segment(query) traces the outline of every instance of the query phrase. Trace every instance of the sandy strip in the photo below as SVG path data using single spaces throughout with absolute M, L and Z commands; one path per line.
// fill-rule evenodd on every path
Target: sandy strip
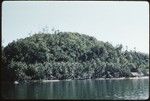
M 142 77 L 131 77 L 127 78 L 123 77 L 119 78 L 98 78 L 94 80 L 117 80 L 130 79 L 149 79 L 149 76 L 146 76 Z
M 61 80 L 42 80 L 42 82 L 59 82 Z
M 123 77 L 117 78 L 102 78 L 90 79 L 91 80 L 118 80 L 131 79 L 149 79 L 149 76 L 145 76 L 141 77 L 131 77 L 127 78 Z M 66 81 L 72 81 L 72 79 L 67 79 L 65 80 L 31 80 L 31 82 L 53 82 Z M 88 79 L 82 79 L 85 80 L 90 80 Z

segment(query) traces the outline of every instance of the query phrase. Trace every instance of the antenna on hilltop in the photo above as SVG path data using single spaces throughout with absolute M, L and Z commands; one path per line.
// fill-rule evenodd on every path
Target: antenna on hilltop
M 54 27 L 51 29 L 52 33 L 54 33 L 55 32 L 55 28 Z
M 31 36 L 32 31 L 27 34 L 30 36 Z
M 134 51 L 136 52 L 136 47 L 134 47 Z
M 45 26 L 42 30 L 43 33 L 48 33 L 48 26 Z
M 52 33 L 56 34 L 60 32 L 60 30 L 56 30 L 54 27 L 51 29 Z
M 128 46 L 126 46 L 126 50 L 128 50 Z

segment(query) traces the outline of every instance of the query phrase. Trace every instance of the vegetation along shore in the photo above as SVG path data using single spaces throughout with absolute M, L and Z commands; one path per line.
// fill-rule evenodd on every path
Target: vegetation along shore
M 2 48 L 2 58 L 1 79 L 4 81 L 14 81 L 37 80 L 59 80 L 88 79 L 109 78 L 136 77 L 149 76 L 149 54 L 138 52 L 134 50 L 130 51 L 126 50 L 124 51 L 122 50 L 123 46 L 121 45 L 114 46 L 108 42 L 99 41 L 95 38 L 87 35 L 81 34 L 74 32 L 55 32 L 53 33 L 38 33 L 23 39 L 19 39 L 10 43 L 6 46 Z

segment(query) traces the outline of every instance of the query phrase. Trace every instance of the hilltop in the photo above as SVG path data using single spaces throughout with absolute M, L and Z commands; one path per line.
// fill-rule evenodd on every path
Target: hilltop
M 17 80 L 33 80 L 46 79 L 50 80 L 55 79 L 78 79 L 101 78 L 122 77 L 133 77 L 132 72 L 136 72 L 142 75 L 150 75 L 146 72 L 149 68 L 149 58 L 148 54 L 138 52 L 134 51 L 122 51 L 123 45 L 114 46 L 108 42 L 99 41 L 95 38 L 87 35 L 81 34 L 74 32 L 59 32 L 54 34 L 46 33 L 38 33 L 26 38 L 17 40 L 10 43 L 5 47 L 3 47 L 2 52 L 2 69 L 1 67 L 2 80 L 12 81 Z

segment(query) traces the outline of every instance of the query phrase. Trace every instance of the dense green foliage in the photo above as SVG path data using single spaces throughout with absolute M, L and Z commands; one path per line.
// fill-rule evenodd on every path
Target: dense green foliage
M 148 76 L 146 69 L 149 69 L 149 58 L 148 54 L 141 53 L 134 51 L 122 51 L 122 44 L 115 47 L 110 44 L 109 42 L 105 42 L 99 41 L 92 37 L 85 35 L 77 33 L 67 32 L 59 32 L 52 34 L 38 33 L 24 39 L 20 39 L 11 43 L 9 43 L 6 47 L 2 47 L 2 69 L 1 67 L 2 73 L 2 80 L 21 80 L 44 79 L 78 79 L 97 78 L 106 77 L 104 78 L 113 77 L 128 77 L 133 76 L 130 72 L 137 72 Z

